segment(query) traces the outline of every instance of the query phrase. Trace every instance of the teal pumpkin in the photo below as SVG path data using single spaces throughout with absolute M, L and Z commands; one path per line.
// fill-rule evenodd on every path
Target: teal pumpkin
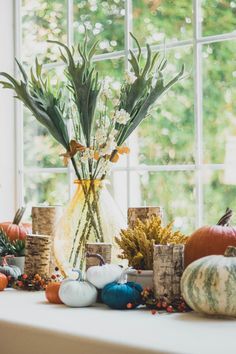
M 218 255 L 207 256 L 197 260 L 190 264 L 184 271 L 181 281 L 181 289 L 183 297 L 187 304 L 195 311 L 213 315 L 224 315 L 236 317 L 236 248 L 230 245 L 226 250 L 224 256 Z
M 127 271 L 123 272 L 119 281 L 110 283 L 105 286 L 102 291 L 102 301 L 111 308 L 116 309 L 121 309 L 134 308 L 141 304 L 142 300 L 141 296 L 142 288 L 140 285 L 134 282 L 127 282 L 127 276 L 126 272 Z

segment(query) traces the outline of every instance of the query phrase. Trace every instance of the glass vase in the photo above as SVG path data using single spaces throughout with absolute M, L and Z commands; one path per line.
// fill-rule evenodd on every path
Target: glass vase
M 67 207 L 64 214 L 58 224 L 54 241 L 54 254 L 58 267 L 64 275 L 68 275 L 72 268 L 84 269 L 85 261 L 85 247 L 86 243 L 103 242 L 112 244 L 112 260 L 114 261 L 117 256 L 117 247 L 114 242 L 114 237 L 119 235 L 120 229 L 126 227 L 125 219 L 118 206 L 106 188 L 106 181 L 98 180 L 75 180 L 77 187 L 74 195 Z

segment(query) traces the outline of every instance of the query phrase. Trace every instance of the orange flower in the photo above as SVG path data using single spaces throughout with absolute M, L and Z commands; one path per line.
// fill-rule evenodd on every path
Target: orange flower
M 127 146 L 119 146 L 121 147 L 117 147 L 117 150 L 119 154 L 129 154 L 130 152 L 130 148 Z

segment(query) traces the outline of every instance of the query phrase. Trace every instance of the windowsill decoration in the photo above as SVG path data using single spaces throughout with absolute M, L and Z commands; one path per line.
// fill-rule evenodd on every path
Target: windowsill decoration
M 90 46 L 86 33 L 84 42 L 71 50 L 65 45 L 59 42 L 50 41 L 50 43 L 58 45 L 61 53 L 61 59 L 65 65 L 65 74 L 68 82 L 66 86 L 59 83 L 57 87 L 52 85 L 49 78 L 42 73 L 42 67 L 36 57 L 36 64 L 35 71 L 31 70 L 30 78 L 27 74 L 21 64 L 17 62 L 23 78 L 20 82 L 5 72 L 0 74 L 8 81 L 1 81 L 4 87 L 14 90 L 18 99 L 22 101 L 40 123 L 44 125 L 50 133 L 64 149 L 62 156 L 66 165 L 70 160 L 75 170 L 77 190 L 60 223 L 55 237 L 54 248 L 56 260 L 62 272 L 68 274 L 68 269 L 84 267 L 85 253 L 85 246 L 87 242 L 98 242 L 113 243 L 114 236 L 119 234 L 120 229 L 125 227 L 124 219 L 105 187 L 105 182 L 112 164 L 117 162 L 122 155 L 130 153 L 125 141 L 148 114 L 152 105 L 176 83 L 183 78 L 184 66 L 180 72 L 166 83 L 164 70 L 167 64 L 166 56 L 161 57 L 157 51 L 154 55 L 147 43 L 147 57 L 143 58 L 141 48 L 136 38 L 131 34 L 137 47 L 136 51 L 130 50 L 129 64 L 131 69 L 127 72 L 119 94 L 119 98 L 116 102 L 111 100 L 109 91 L 105 83 L 100 81 L 92 60 L 96 50 L 97 41 Z M 102 110 L 98 111 L 98 103 L 103 106 Z M 116 250 L 113 246 L 113 261 Z
M 115 239 L 121 250 L 121 254 L 118 256 L 122 259 L 127 259 L 130 267 L 135 268 L 129 272 L 129 279 L 140 283 L 144 288 L 146 287 L 153 288 L 153 255 L 154 245 L 180 244 L 184 244 L 187 240 L 187 236 L 183 235 L 180 231 L 172 231 L 173 223 L 171 223 L 166 226 L 162 226 L 162 221 L 160 216 L 153 216 L 150 218 L 143 222 L 138 219 L 136 221 L 133 228 L 129 228 L 121 231 L 120 236 L 115 238 Z

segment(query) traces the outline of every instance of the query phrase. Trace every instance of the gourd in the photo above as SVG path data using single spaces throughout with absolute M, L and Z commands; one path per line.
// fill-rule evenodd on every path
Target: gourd
M 202 258 L 190 264 L 184 271 L 181 281 L 181 289 L 183 297 L 186 302 L 193 310 L 207 314 L 218 315 L 236 316 L 236 247 L 228 246 L 223 256 L 219 255 L 214 255 Z
M 106 264 L 103 257 L 100 255 L 95 253 L 91 253 L 87 252 L 86 257 L 95 257 L 99 259 L 100 261 L 100 265 L 96 266 L 92 266 L 87 270 L 86 275 L 87 280 L 96 287 L 96 288 L 101 289 L 106 285 L 111 282 L 116 281 L 120 278 L 122 272 L 122 268 L 120 266 L 113 264 Z
M 185 268 L 192 262 L 200 258 L 211 255 L 223 255 L 228 245 L 229 246 L 236 246 L 236 227 L 231 227 L 229 224 L 233 213 L 231 209 L 227 208 L 226 212 L 222 218 L 218 221 L 217 225 L 209 226 L 204 226 L 195 231 L 189 238 L 185 246 L 184 257 L 184 262 Z
M 116 309 L 121 309 L 134 308 L 141 304 L 142 299 L 141 298 L 142 286 L 134 282 L 127 282 L 127 271 L 131 269 L 129 268 L 123 271 L 120 278 L 117 282 L 113 282 L 107 285 L 103 288 L 101 297 L 103 302 L 111 308 Z
M 0 274 L 0 291 L 2 291 L 6 288 L 8 284 L 8 280 L 6 276 L 7 275 L 5 275 L 1 273 Z
M 95 287 L 90 283 L 81 279 L 81 272 L 78 270 L 73 270 L 78 273 L 78 275 L 77 279 L 71 279 L 69 278 L 62 281 L 59 291 L 59 297 L 62 302 L 66 305 L 72 307 L 86 307 L 91 305 L 96 302 L 97 296 L 97 291 Z
M 59 296 L 59 291 L 61 283 L 59 282 L 52 282 L 47 285 L 45 293 L 47 299 L 50 303 L 57 304 L 62 304 L 62 302 Z
M 0 223 L 0 229 L 2 229 L 6 234 L 11 241 L 20 240 L 25 240 L 27 234 L 32 232 L 32 228 L 31 224 L 27 223 L 22 223 L 20 224 L 22 218 L 25 211 L 25 207 L 21 207 L 23 208 L 18 209 L 13 220 L 13 222 L 4 222 Z
M 7 260 L 8 258 L 12 258 L 14 256 L 7 256 L 3 257 L 2 263 L 0 267 L 0 272 L 8 277 L 9 276 L 15 279 L 16 280 L 22 273 L 20 268 L 16 266 L 12 265 L 8 265 Z

